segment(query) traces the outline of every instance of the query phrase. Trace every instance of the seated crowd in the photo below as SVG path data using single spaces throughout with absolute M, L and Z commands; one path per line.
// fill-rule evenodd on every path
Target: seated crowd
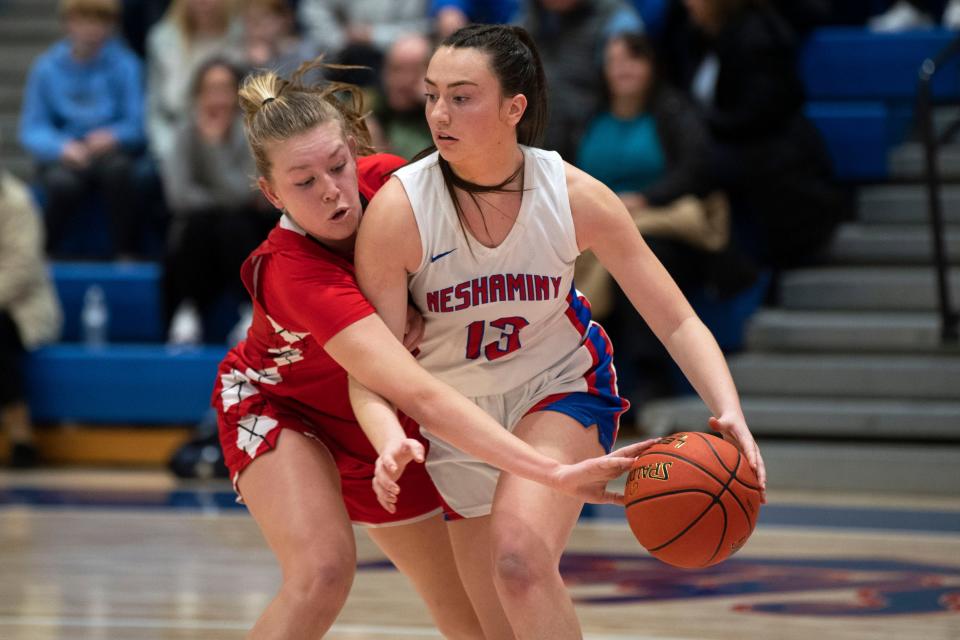
M 872 21 L 876 29 L 893 30 L 941 20 L 948 26 L 960 26 L 960 2 L 776 0 L 60 0 L 64 37 L 33 62 L 25 89 L 19 140 L 35 162 L 34 195 L 41 204 L 45 231 L 20 224 L 23 262 L 73 258 L 68 237 L 78 232 L 77 212 L 94 202 L 108 224 L 114 260 L 161 260 L 165 318 L 172 343 L 203 342 L 202 318 L 224 295 L 239 298 L 238 266 L 277 221 L 274 211 L 254 188 L 254 164 L 243 135 L 236 98 L 238 83 L 251 68 L 272 68 L 287 73 L 321 53 L 331 63 L 364 67 L 336 71 L 337 79 L 361 84 L 369 95 L 370 125 L 378 150 L 410 158 L 432 143 L 423 114 L 423 77 L 433 44 L 469 22 L 512 22 L 524 26 L 537 42 L 546 72 L 551 106 L 544 144 L 617 191 L 654 250 L 685 292 L 708 289 L 719 299 L 730 298 L 756 285 L 760 274 L 814 261 L 844 214 L 845 199 L 832 180 L 828 155 L 816 131 L 803 114 L 804 94 L 795 63 L 800 39 L 815 25 Z M 623 393 L 637 406 L 668 389 L 667 355 L 649 332 L 638 330 L 628 305 L 590 255 L 578 264 L 578 282 L 616 342 Z M 25 336 L 14 292 L 39 275 L 24 267 L 22 283 L 0 279 L 0 359 L 5 361 L 54 336 L 59 319 L 54 299 L 39 301 L 51 330 Z M 22 389 L 15 386 L 1 395 L 3 424 L 20 425 L 11 436 L 16 444 L 28 441 Z M 31 204 L 12 177 L 4 174 L 1 196 L 32 216 Z M 19 253 L 4 246 L 4 260 Z

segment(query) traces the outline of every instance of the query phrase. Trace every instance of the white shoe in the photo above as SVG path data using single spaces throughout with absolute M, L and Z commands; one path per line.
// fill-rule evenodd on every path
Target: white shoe
M 227 345 L 231 347 L 234 346 L 246 338 L 247 333 L 253 322 L 253 309 L 251 304 L 244 304 L 239 307 L 240 317 L 238 321 L 228 334 L 227 339 Z
M 948 29 L 955 30 L 960 30 L 960 0 L 951 0 L 946 7 L 943 16 L 943 26 Z
M 199 345 L 202 341 L 202 320 L 195 306 L 189 302 L 183 302 L 178 307 L 171 322 L 168 337 L 168 344 L 185 346 L 190 345 Z
M 882 14 L 875 16 L 868 21 L 868 26 L 872 31 L 880 33 L 894 33 L 914 29 L 931 27 L 933 22 L 929 15 L 920 11 L 905 0 L 899 0 L 892 7 Z

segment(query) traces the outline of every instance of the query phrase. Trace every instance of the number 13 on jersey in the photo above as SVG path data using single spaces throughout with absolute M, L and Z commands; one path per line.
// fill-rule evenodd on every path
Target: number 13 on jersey
M 484 321 L 477 321 L 470 323 L 467 327 L 468 333 L 467 337 L 466 358 L 473 360 L 485 356 L 487 360 L 493 361 L 503 357 L 521 348 L 520 337 L 520 331 L 530 323 L 520 316 L 511 316 L 488 322 Z M 495 332 L 499 330 L 499 337 L 483 346 L 484 336 L 488 324 Z

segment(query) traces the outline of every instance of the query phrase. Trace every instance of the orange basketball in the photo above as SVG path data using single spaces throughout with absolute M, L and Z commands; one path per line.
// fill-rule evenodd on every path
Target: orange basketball
M 754 530 L 760 507 L 760 488 L 755 474 L 738 448 L 718 437 L 703 433 L 681 432 L 664 438 L 636 460 L 628 476 L 625 493 L 626 517 L 636 538 L 652 555 L 671 565 L 686 568 L 706 567 L 721 562 L 741 548 Z

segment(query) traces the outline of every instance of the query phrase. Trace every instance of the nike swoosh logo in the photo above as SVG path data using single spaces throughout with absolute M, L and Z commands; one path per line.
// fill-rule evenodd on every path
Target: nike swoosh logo
M 436 255 L 431 257 L 430 262 L 431 260 L 431 263 L 436 261 L 456 251 L 456 248 L 450 250 Z

